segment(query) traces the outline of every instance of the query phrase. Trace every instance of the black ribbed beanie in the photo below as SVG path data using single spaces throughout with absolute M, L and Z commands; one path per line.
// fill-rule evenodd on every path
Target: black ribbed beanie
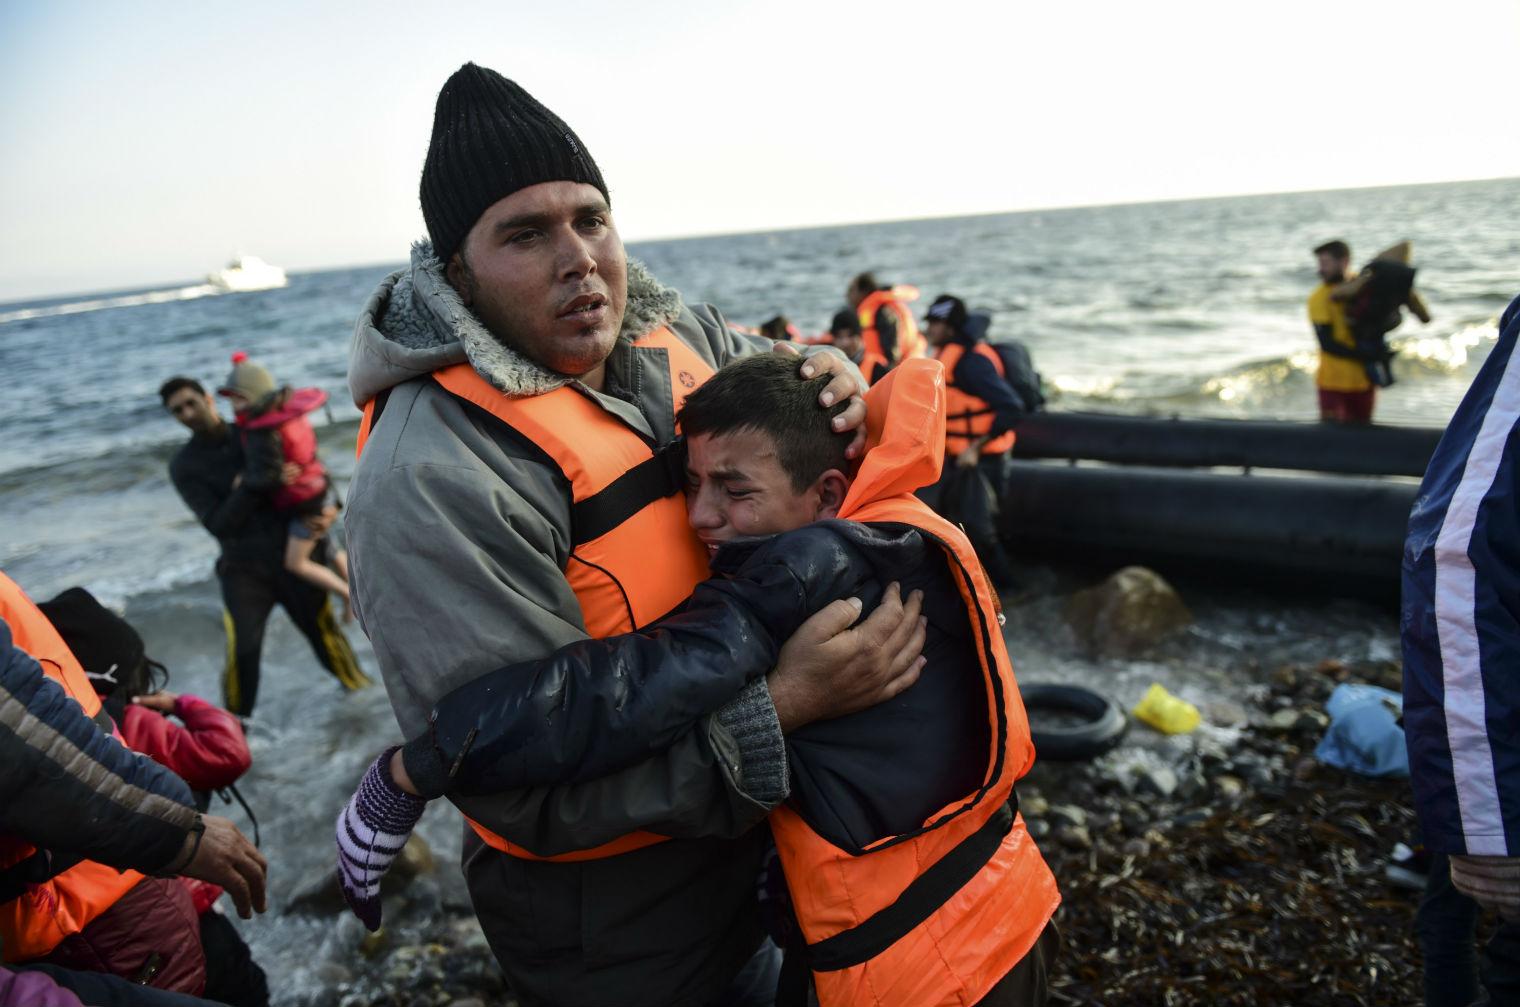
M 424 218 L 436 255 L 447 263 L 486 208 L 520 189 L 543 182 L 569 180 L 593 185 L 611 202 L 598 167 L 568 125 L 514 82 L 489 69 L 467 62 L 447 80 L 438 94 L 431 138 L 422 173 L 420 197 Z

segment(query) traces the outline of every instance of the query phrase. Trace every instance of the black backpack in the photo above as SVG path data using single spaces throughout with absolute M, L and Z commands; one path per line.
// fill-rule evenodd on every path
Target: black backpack
M 1005 381 L 1011 386 L 1023 405 L 1025 414 L 1042 409 L 1046 401 L 1042 391 L 1041 377 L 1033 366 L 1031 354 L 1025 345 L 1018 340 L 994 341 L 986 338 L 992 321 L 990 312 L 979 311 L 968 314 L 964 332 L 973 339 L 984 340 L 998 355 L 1003 365 Z
M 1371 277 L 1345 308 L 1347 320 L 1353 334 L 1357 350 L 1369 359 L 1364 363 L 1369 380 L 1379 387 L 1389 387 L 1394 381 L 1389 362 L 1394 354 L 1386 345 L 1386 336 L 1403 322 L 1401 309 L 1411 293 L 1416 269 L 1398 261 L 1376 259 L 1366 265 L 1363 272 Z
M 1042 388 L 1041 376 L 1034 368 L 1029 350 L 1023 343 L 1015 340 L 987 343 L 998 355 L 1003 365 L 1005 379 L 1024 404 L 1026 413 L 1042 409 L 1046 401 Z

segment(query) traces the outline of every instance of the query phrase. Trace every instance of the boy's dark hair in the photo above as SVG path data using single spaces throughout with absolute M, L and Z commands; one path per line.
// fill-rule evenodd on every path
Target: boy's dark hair
M 1324 243 L 1313 250 L 1315 255 L 1328 254 L 1337 258 L 1349 260 L 1351 255 L 1350 248 L 1346 242 L 1338 239 Z
M 848 398 L 824 409 L 817 401 L 831 378 L 828 374 L 805 380 L 799 377 L 800 358 L 775 354 L 756 354 L 725 366 L 688 397 L 677 418 L 685 436 L 718 435 L 749 430 L 767 435 L 776 447 L 779 463 L 788 476 L 796 493 L 804 492 L 821 475 L 832 468 L 848 473 L 846 450 L 855 434 L 834 432 L 830 421 L 848 407 Z
M 857 335 L 862 331 L 857 312 L 853 309 L 844 308 L 835 313 L 831 321 L 830 334 L 837 333 L 842 330 Z
M 202 396 L 206 394 L 203 386 L 197 380 L 184 376 L 174 376 L 163 383 L 159 390 L 162 404 L 166 406 L 169 398 L 181 390 L 187 388 L 193 389 L 197 394 Z

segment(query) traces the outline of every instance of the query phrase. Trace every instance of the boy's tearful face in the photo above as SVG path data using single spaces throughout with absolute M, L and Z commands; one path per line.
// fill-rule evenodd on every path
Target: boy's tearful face
M 722 543 L 738 537 L 765 535 L 794 530 L 814 521 L 836 515 L 848 483 L 842 473 L 831 469 L 800 493 L 781 464 L 770 436 L 755 430 L 740 430 L 719 434 L 702 434 L 690 437 L 687 443 L 687 499 L 689 523 L 712 555 Z

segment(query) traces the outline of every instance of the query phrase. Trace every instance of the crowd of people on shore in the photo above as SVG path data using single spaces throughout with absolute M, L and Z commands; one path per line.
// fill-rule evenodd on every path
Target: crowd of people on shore
M 569 125 L 512 81 L 467 63 L 440 90 L 419 193 L 428 236 L 363 305 L 351 344 L 350 391 L 363 416 L 341 550 L 331 534 L 339 505 L 308 419 L 322 393 L 286 387 L 242 353 L 217 391 L 233 406 L 232 423 L 195 378 L 171 377 L 159 391 L 164 408 L 192 433 L 169 467 L 175 489 L 222 548 L 216 569 L 228 615 L 224 708 L 172 692 L 132 626 L 77 587 L 39 605 L 0 574 L 0 742 L 6 749 L 0 844 L 0 1004 L 266 1004 L 265 977 L 216 903 L 224 889 L 241 916 L 265 910 L 265 860 L 230 820 L 207 813 L 209 793 L 231 786 L 251 763 L 240 719 L 255 715 L 264 622 L 278 603 L 344 689 L 368 686 L 342 625 L 355 618 L 370 640 L 400 731 L 335 815 L 336 870 L 346 901 L 368 929 L 380 928 L 383 877 L 432 800 L 447 799 L 465 816 L 464 874 L 481 928 L 519 1003 L 540 1007 L 1041 1005 L 1048 1001 L 1061 891 L 1019 814 L 1017 783 L 1036 756 L 1003 631 L 999 592 L 1015 583 L 989 504 L 1005 492 L 1019 421 L 1044 403 L 1027 349 L 988 338 L 992 318 L 945 293 L 914 317 L 915 291 L 856 275 L 826 338 L 806 342 L 783 316 L 748 334 L 709 306 L 690 306 L 624 252 L 601 171 Z M 1502 339 L 1438 452 L 1410 530 L 1405 617 L 1412 768 L 1430 848 L 1449 854 L 1451 885 L 1520 918 L 1520 782 L 1514 665 L 1520 647 L 1512 438 L 1520 411 L 1520 375 L 1507 366 L 1520 323 L 1511 308 Z M 1373 317 L 1412 303 L 1412 270 L 1369 268 L 1370 281 L 1343 296 L 1349 249 L 1319 248 L 1324 289 L 1309 305 L 1327 362 L 1386 363 Z M 1326 419 L 1370 419 L 1353 388 L 1327 389 Z M 1520 962 L 1497 937 L 1490 957 Z

